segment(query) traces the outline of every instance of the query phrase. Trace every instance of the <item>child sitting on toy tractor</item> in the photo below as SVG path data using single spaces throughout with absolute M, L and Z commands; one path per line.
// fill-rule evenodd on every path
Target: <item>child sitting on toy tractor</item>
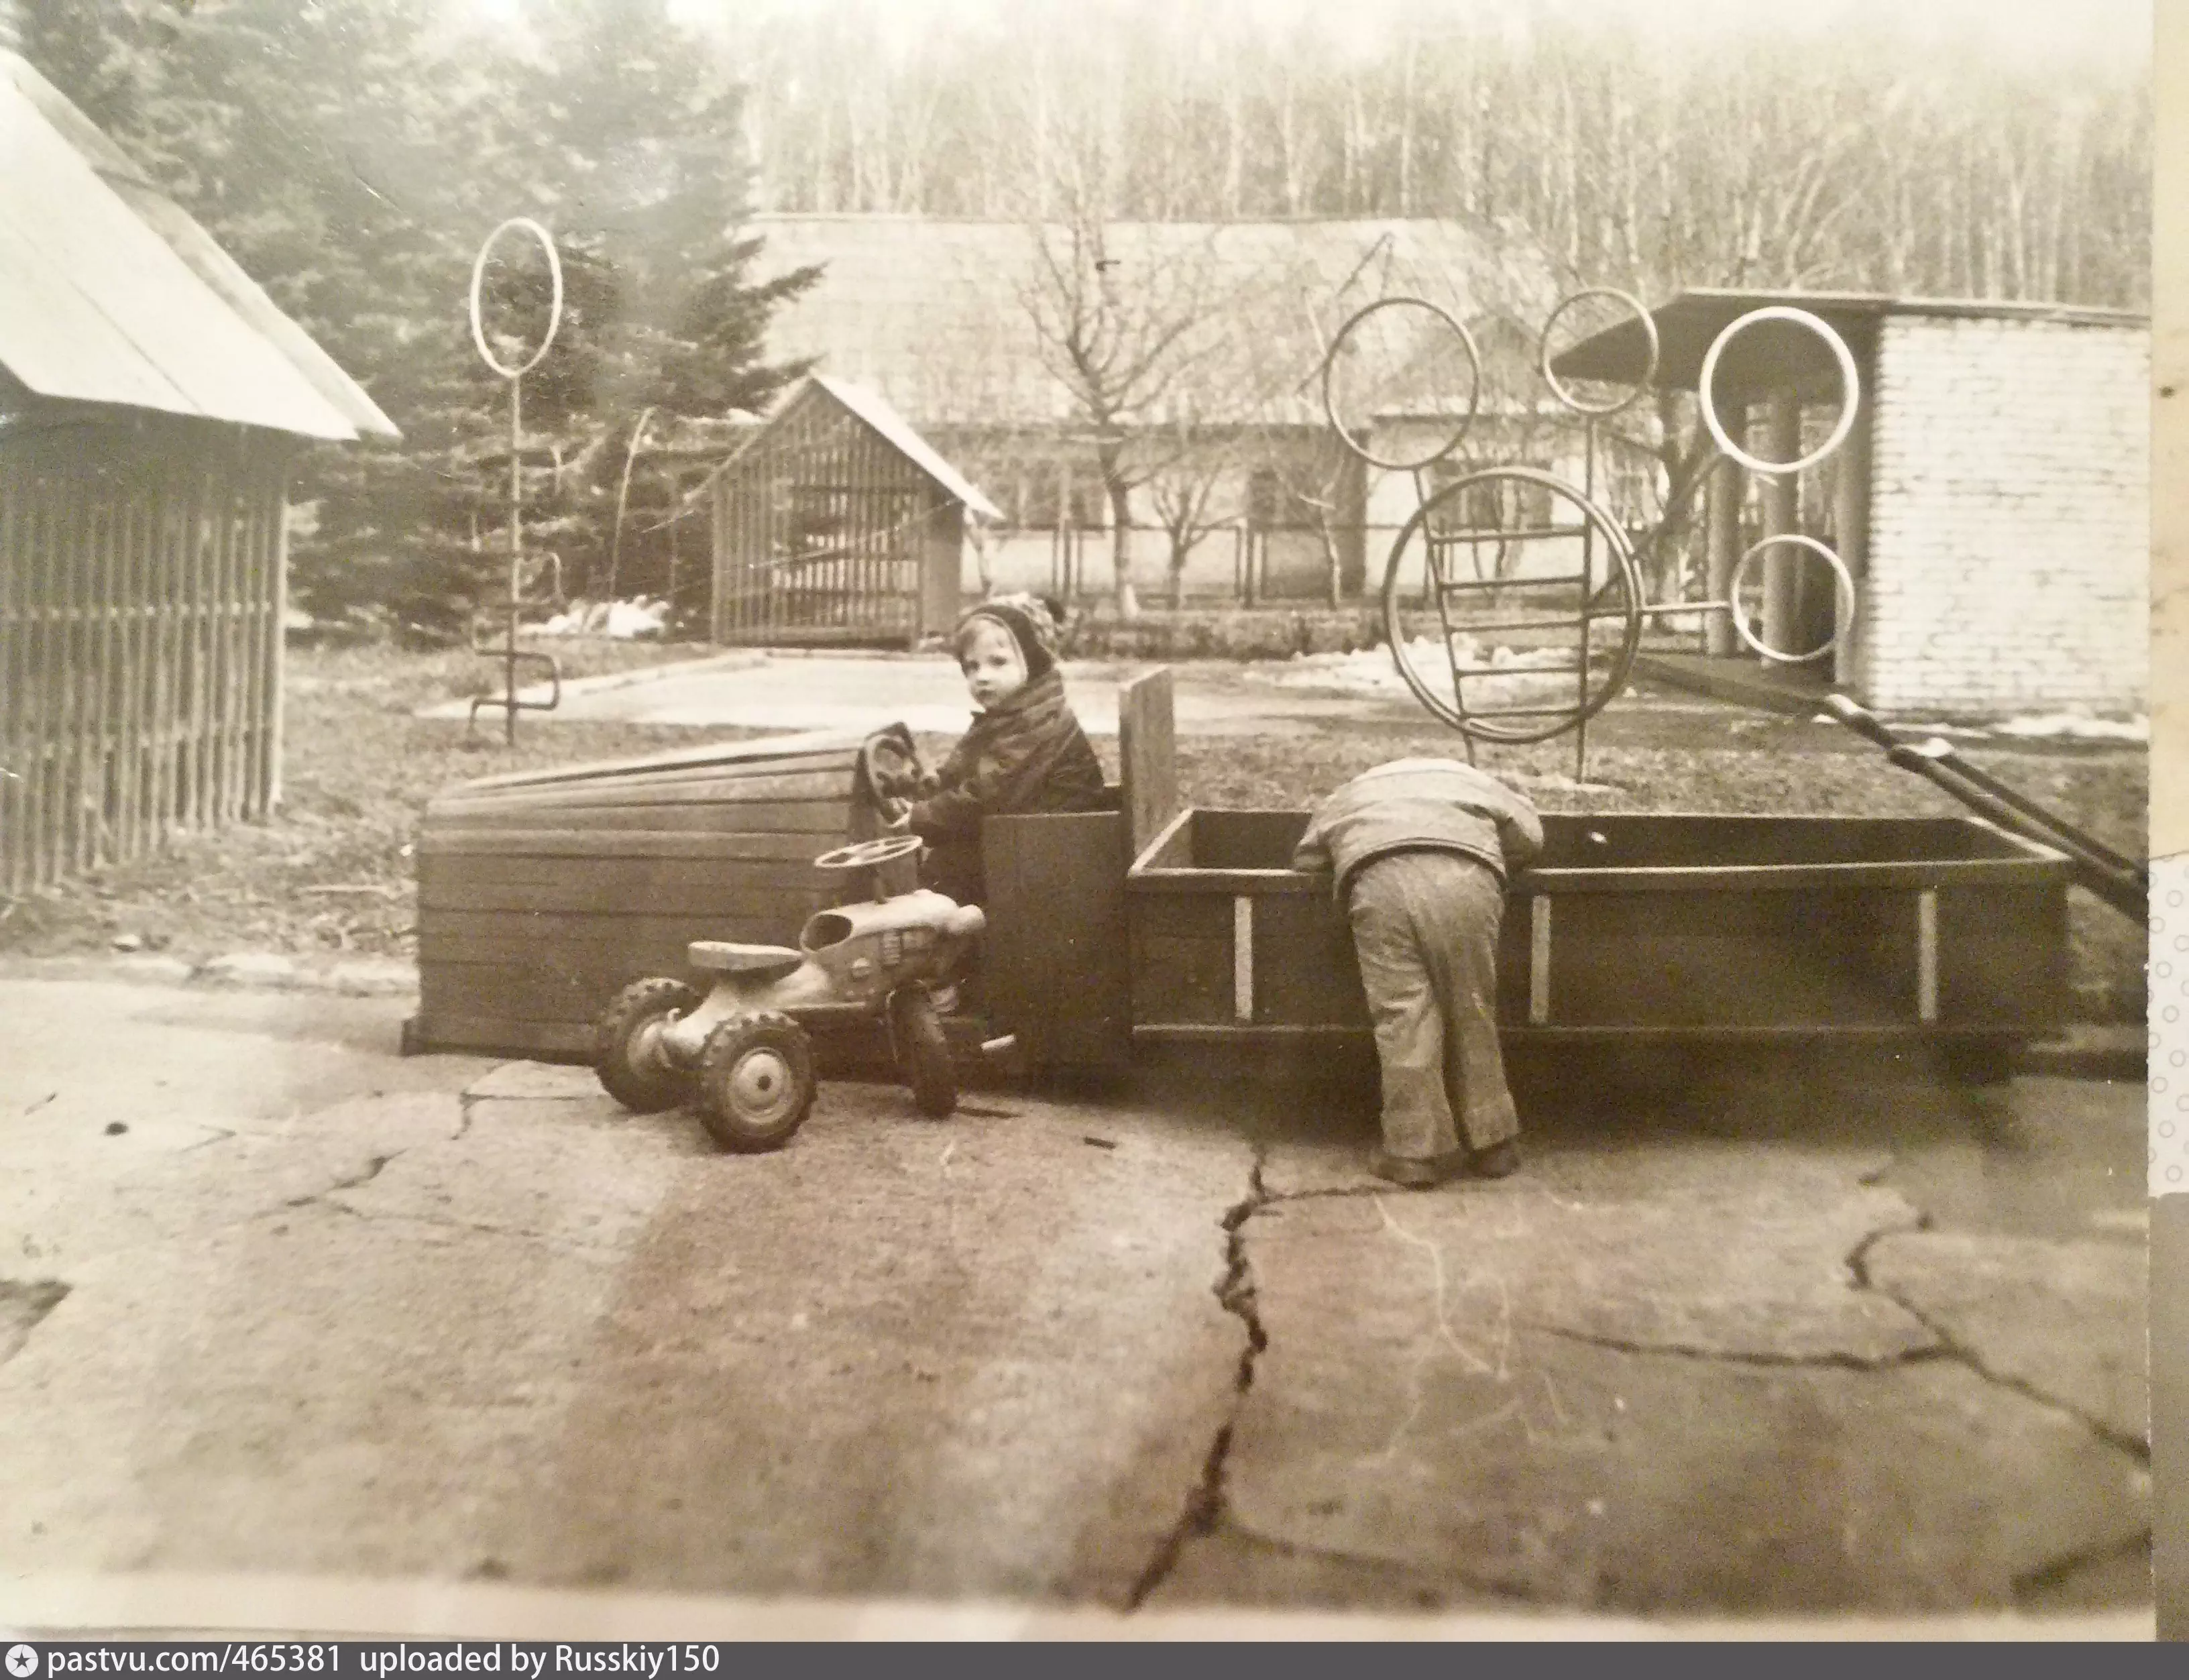
M 1057 616 L 1047 604 L 1029 596 L 1010 596 L 984 602 L 964 615 L 954 636 L 956 655 L 978 714 L 938 772 L 925 772 L 915 761 L 876 776 L 890 826 L 919 836 L 930 848 L 920 873 L 924 882 L 961 904 L 984 904 L 987 897 L 981 851 L 981 822 L 987 817 L 1100 810 L 1106 795 L 1100 764 L 1067 702 L 1057 665 Z

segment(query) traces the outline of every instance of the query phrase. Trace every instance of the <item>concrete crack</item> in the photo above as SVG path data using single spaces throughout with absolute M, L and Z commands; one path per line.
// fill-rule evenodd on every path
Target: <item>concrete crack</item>
M 2120 1541 L 2078 1548 L 2013 1577 L 2010 1589 L 2018 1605 L 2058 1589 L 2083 1570 L 2147 1553 L 2153 1540 L 2151 1529 L 2147 1527 Z
M 2152 1460 L 2148 1440 L 2122 1430 L 2107 1422 L 2028 1382 L 1991 1368 L 1977 1350 L 1959 1341 L 1949 1330 L 1898 1293 L 1881 1287 L 1874 1287 L 1877 1293 L 1908 1313 L 1937 1340 L 1937 1355 L 1960 1363 L 1984 1381 L 2078 1422 L 2099 1440 L 2147 1466 Z
M 1244 1230 L 1247 1221 L 1272 1199 L 1263 1180 L 1268 1151 L 1258 1146 L 1250 1168 L 1247 1196 L 1227 1209 L 1219 1224 L 1225 1236 L 1224 1273 L 1213 1290 L 1222 1308 L 1242 1321 L 1247 1337 L 1235 1372 L 1233 1406 L 1212 1440 L 1199 1476 L 1177 1520 L 1164 1536 L 1128 1594 L 1126 1609 L 1136 1609 L 1168 1579 L 1189 1540 L 1213 1533 L 1223 1514 L 1226 1466 L 1240 1411 L 1254 1380 L 1257 1360 L 1269 1343 L 1260 1317 Z
M 1869 1373 L 1898 1365 L 1949 1356 L 1947 1348 L 1938 1343 L 1909 1349 L 1872 1359 L 1840 1351 L 1813 1354 L 1790 1354 L 1759 1350 L 1729 1350 L 1594 1334 L 1536 1321 L 1520 1321 L 1524 1326 L 1561 1339 L 1611 1350 L 1765 1368 L 1838 1368 Z
M 58 1280 L 48 1279 L 25 1282 L 0 1279 L 0 1364 L 4 1364 L 22 1349 L 37 1326 L 70 1293 L 71 1286 Z
M 291 1208 L 299 1208 L 318 1202 L 341 1191 L 359 1187 L 371 1181 L 402 1151 L 399 1151 L 389 1154 L 370 1157 L 364 1172 L 351 1177 L 339 1179 L 319 1191 L 287 1199 L 283 1205 Z
M 2121 1430 L 2107 1422 L 2027 1382 L 1991 1368 L 1977 1349 L 1956 1339 L 1948 1328 L 1903 1295 L 1873 1281 L 1868 1267 L 1869 1250 L 1886 1236 L 1932 1230 L 1934 1223 L 1929 1213 L 1920 1213 L 1915 1225 L 1886 1228 L 1869 1233 L 1849 1255 L 1846 1263 L 1858 1287 L 1876 1293 L 1909 1315 L 1936 1340 L 1935 1356 L 1954 1359 L 1983 1380 L 2079 1422 L 2096 1437 L 2148 1466 L 2151 1449 L 2147 1440 Z

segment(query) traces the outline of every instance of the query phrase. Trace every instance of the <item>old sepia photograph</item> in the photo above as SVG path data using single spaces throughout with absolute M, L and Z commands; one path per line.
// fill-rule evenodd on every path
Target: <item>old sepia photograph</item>
M 2155 1592 L 2148 1255 L 2171 1134 L 2150 880 L 2154 66 L 2152 0 L 0 0 L 0 1642 L 23 1680 L 51 1639 L 1920 1638 L 2146 1640 L 2189 1634 Z

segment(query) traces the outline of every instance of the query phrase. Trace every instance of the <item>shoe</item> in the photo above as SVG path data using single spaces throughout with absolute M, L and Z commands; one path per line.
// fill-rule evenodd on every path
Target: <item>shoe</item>
M 1472 1176 L 1486 1179 L 1501 1179 L 1516 1173 L 1521 1166 L 1521 1157 L 1516 1140 L 1507 1140 L 1473 1154 L 1469 1158 L 1468 1170 Z
M 1372 1150 L 1366 1166 L 1370 1174 L 1408 1189 L 1430 1189 L 1460 1175 L 1468 1168 L 1468 1157 L 1463 1149 L 1427 1158 L 1395 1157 L 1380 1147 Z

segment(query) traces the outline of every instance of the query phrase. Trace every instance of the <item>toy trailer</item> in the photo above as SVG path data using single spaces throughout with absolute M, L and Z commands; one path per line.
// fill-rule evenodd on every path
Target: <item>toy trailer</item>
M 2020 1041 L 2055 1031 L 2065 1015 L 2067 859 L 1977 819 L 1644 814 L 1546 817 L 1546 855 L 1512 881 L 1501 949 L 1498 1012 L 1509 1046 L 1807 1045 L 1936 1049 L 1957 1078 L 2002 1078 Z M 1036 1065 L 1116 1065 L 1139 1047 L 1164 1044 L 1253 1046 L 1260 1055 L 1371 1038 L 1349 929 L 1326 880 L 1288 867 L 1307 812 L 1187 808 L 1175 795 L 1167 671 L 1131 686 L 1120 704 L 1126 814 L 992 820 L 987 828 L 992 998 Z

